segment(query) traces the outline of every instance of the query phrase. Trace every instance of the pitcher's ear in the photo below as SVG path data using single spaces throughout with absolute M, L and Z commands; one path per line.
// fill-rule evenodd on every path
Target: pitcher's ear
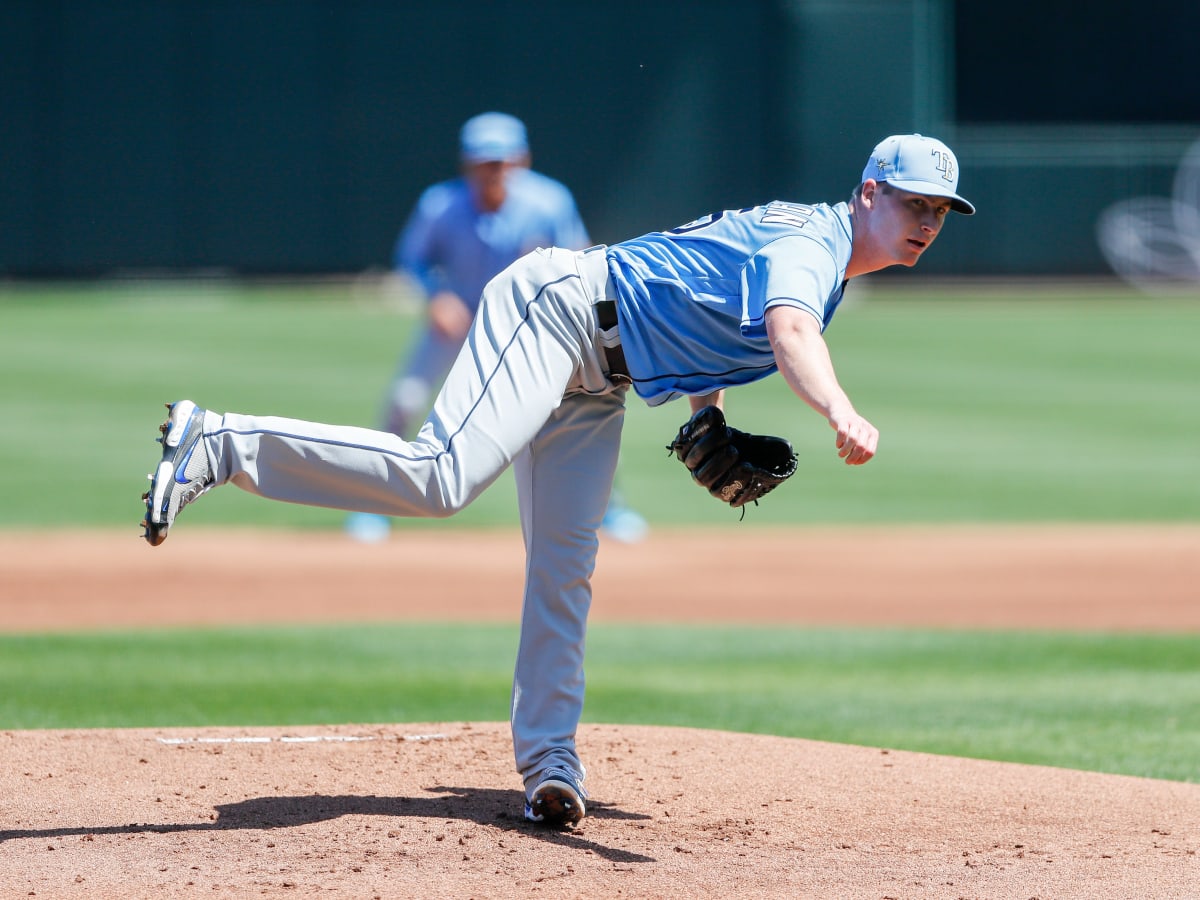
M 873 206 L 874 201 L 879 193 L 880 185 L 875 179 L 868 178 L 861 184 L 859 194 L 861 199 L 867 207 Z

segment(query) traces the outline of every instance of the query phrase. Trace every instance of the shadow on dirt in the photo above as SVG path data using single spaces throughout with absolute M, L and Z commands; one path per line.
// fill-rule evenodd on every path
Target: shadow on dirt
M 234 830 L 267 830 L 297 827 L 347 816 L 360 815 L 465 820 L 502 831 L 521 833 L 542 841 L 593 852 L 602 858 L 616 862 L 639 863 L 655 862 L 653 858 L 607 847 L 584 837 L 589 820 L 647 820 L 648 816 L 625 812 L 608 804 L 589 804 L 588 815 L 579 831 L 549 829 L 526 821 L 512 810 L 521 808 L 520 792 L 487 788 L 435 786 L 428 789 L 433 796 L 409 797 L 384 797 L 372 795 L 324 795 L 261 797 L 215 807 L 216 817 L 212 822 L 167 824 L 137 823 L 118 825 L 0 830 L 0 842 L 28 838 L 40 839 L 78 835 L 195 832 L 216 832 Z

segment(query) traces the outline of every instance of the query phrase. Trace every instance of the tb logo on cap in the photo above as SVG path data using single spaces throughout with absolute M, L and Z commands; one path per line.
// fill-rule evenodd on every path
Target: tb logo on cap
M 941 176 L 944 180 L 953 184 L 956 180 L 954 159 L 947 151 L 936 148 L 931 151 L 931 155 L 937 159 L 935 166 L 936 170 L 941 173 Z

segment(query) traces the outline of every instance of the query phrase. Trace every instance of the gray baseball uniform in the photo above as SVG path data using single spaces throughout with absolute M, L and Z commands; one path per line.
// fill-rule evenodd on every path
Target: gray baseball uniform
M 277 500 L 398 516 L 445 517 L 468 505 L 512 463 L 516 477 L 523 533 L 529 562 L 512 699 L 512 725 L 517 766 L 528 784 L 540 771 L 558 764 L 584 775 L 573 741 L 583 703 L 583 651 L 599 528 L 616 468 L 627 385 L 610 382 L 603 342 L 616 334 L 599 330 L 593 306 L 612 295 L 604 247 L 586 251 L 539 250 L 521 259 L 485 291 L 481 312 L 423 427 L 411 442 L 385 432 L 272 417 L 206 413 L 203 434 L 217 484 L 230 482 L 248 491 Z
M 227 482 L 272 499 L 397 516 L 445 517 L 468 505 L 511 464 L 515 470 L 527 559 L 520 642 L 512 694 L 512 728 L 517 769 L 535 795 L 555 780 L 537 781 L 549 769 L 581 783 L 583 771 L 574 740 L 584 701 L 584 642 L 599 529 L 616 468 L 627 387 L 653 405 L 684 395 L 701 396 L 766 377 L 784 363 L 789 382 L 803 398 L 805 367 L 793 359 L 809 353 L 826 395 L 837 385 L 808 340 L 776 332 L 784 347 L 778 357 L 766 330 L 767 313 L 780 306 L 780 318 L 825 330 L 837 308 L 863 232 L 863 273 L 899 263 L 914 264 L 935 237 L 949 208 L 970 214 L 975 209 L 957 194 L 957 160 L 942 142 L 911 134 L 891 137 L 876 147 L 851 205 L 772 203 L 709 215 L 672 230 L 583 251 L 541 248 L 523 257 L 489 282 L 467 340 L 418 435 L 411 442 L 386 432 L 285 419 L 205 412 L 199 438 L 192 424 L 202 415 L 190 402 L 173 411 L 163 457 L 147 496 L 147 540 L 160 544 L 178 509 L 212 485 Z M 874 456 L 878 432 L 846 403 L 829 417 L 847 463 L 858 464 Z M 549 799 L 568 803 L 566 814 L 582 813 L 574 787 L 562 784 Z M 197 445 L 206 448 L 208 465 L 194 457 Z

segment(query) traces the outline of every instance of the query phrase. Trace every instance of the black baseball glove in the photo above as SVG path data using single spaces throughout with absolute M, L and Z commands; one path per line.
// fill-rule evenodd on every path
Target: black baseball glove
M 717 406 L 708 406 L 696 412 L 682 427 L 667 449 L 680 459 L 692 474 L 693 479 L 707 489 L 711 495 L 735 508 L 755 502 L 794 474 L 797 466 L 797 458 L 790 442 L 783 438 L 749 434 L 727 426 L 723 413 Z

